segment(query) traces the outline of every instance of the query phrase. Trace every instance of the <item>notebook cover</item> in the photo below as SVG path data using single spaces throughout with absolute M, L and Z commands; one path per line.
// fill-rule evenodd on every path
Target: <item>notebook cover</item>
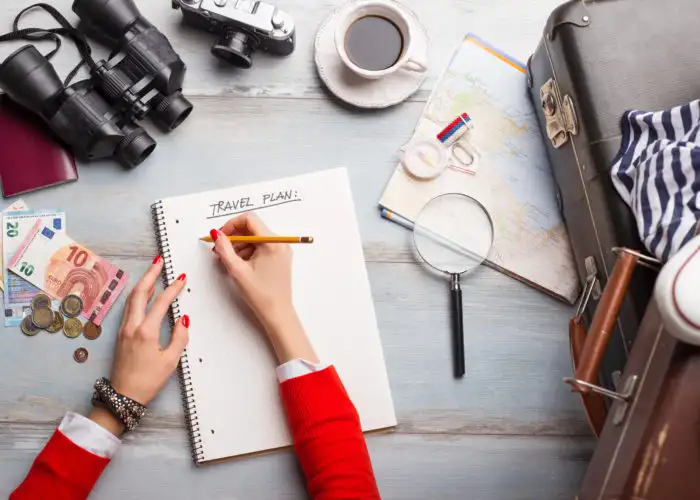
M 75 159 L 57 140 L 40 120 L 29 112 L 24 110 L 4 97 L 0 97 L 0 150 L 3 154 L 0 158 L 0 176 L 4 198 L 77 180 L 78 174 Z

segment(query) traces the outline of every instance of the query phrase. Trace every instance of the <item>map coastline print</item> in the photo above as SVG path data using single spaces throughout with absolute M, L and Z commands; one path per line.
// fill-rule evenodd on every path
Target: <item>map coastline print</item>
M 580 284 L 567 231 L 556 198 L 556 189 L 535 109 L 528 95 L 525 66 L 494 48 L 471 33 L 465 37 L 426 105 L 411 141 L 433 137 L 464 111 L 472 118 L 474 128 L 463 139 L 479 152 L 479 163 L 474 175 L 448 167 L 439 178 L 429 181 L 421 181 L 410 176 L 401 164 L 397 166 L 379 203 L 383 207 L 413 221 L 426 203 L 435 196 L 451 192 L 459 192 L 472 196 L 483 204 L 492 216 L 495 227 L 495 242 L 488 264 L 499 271 L 569 303 L 574 303 L 580 292 Z

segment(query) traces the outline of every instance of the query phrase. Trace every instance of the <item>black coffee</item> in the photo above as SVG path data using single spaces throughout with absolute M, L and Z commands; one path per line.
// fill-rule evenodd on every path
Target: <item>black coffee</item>
M 390 68 L 396 64 L 402 55 L 404 47 L 404 40 L 400 29 L 391 20 L 379 16 L 371 15 L 359 19 L 352 24 L 347 32 L 345 40 L 345 49 L 352 62 L 360 68 L 371 71 L 380 71 Z

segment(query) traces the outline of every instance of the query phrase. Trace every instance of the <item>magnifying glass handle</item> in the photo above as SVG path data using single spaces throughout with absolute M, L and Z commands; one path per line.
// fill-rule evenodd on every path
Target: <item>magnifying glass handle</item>
M 465 374 L 464 334 L 463 325 L 462 292 L 459 274 L 453 274 L 451 282 L 452 314 L 452 320 L 453 326 L 452 330 L 453 340 L 453 348 L 454 374 L 455 378 L 462 378 Z

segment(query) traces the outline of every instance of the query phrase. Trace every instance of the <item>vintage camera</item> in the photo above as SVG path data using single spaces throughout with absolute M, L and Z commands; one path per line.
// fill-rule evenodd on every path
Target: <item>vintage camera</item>
M 155 149 L 156 143 L 146 131 L 122 116 L 95 89 L 92 81 L 87 80 L 65 87 L 50 62 L 32 45 L 26 45 L 8 57 L 0 66 L 0 86 L 12 100 L 43 118 L 57 136 L 70 146 L 80 159 L 91 160 L 115 157 L 126 167 L 133 168 L 145 160 Z
M 110 103 L 133 120 L 141 120 L 148 116 L 164 131 L 170 131 L 178 127 L 191 113 L 193 106 L 182 94 L 186 66 L 163 34 L 143 17 L 132 0 L 75 0 L 72 8 L 81 20 L 80 29 L 89 35 L 105 43 L 116 52 L 108 61 L 99 61 L 90 73 L 97 87 Z
M 172 0 L 173 9 L 181 8 L 185 21 L 194 27 L 219 35 L 219 39 L 211 49 L 213 55 L 238 67 L 249 68 L 253 65 L 252 55 L 258 49 L 282 56 L 286 56 L 292 53 L 295 47 L 295 27 L 293 17 L 272 5 L 258 0 Z

